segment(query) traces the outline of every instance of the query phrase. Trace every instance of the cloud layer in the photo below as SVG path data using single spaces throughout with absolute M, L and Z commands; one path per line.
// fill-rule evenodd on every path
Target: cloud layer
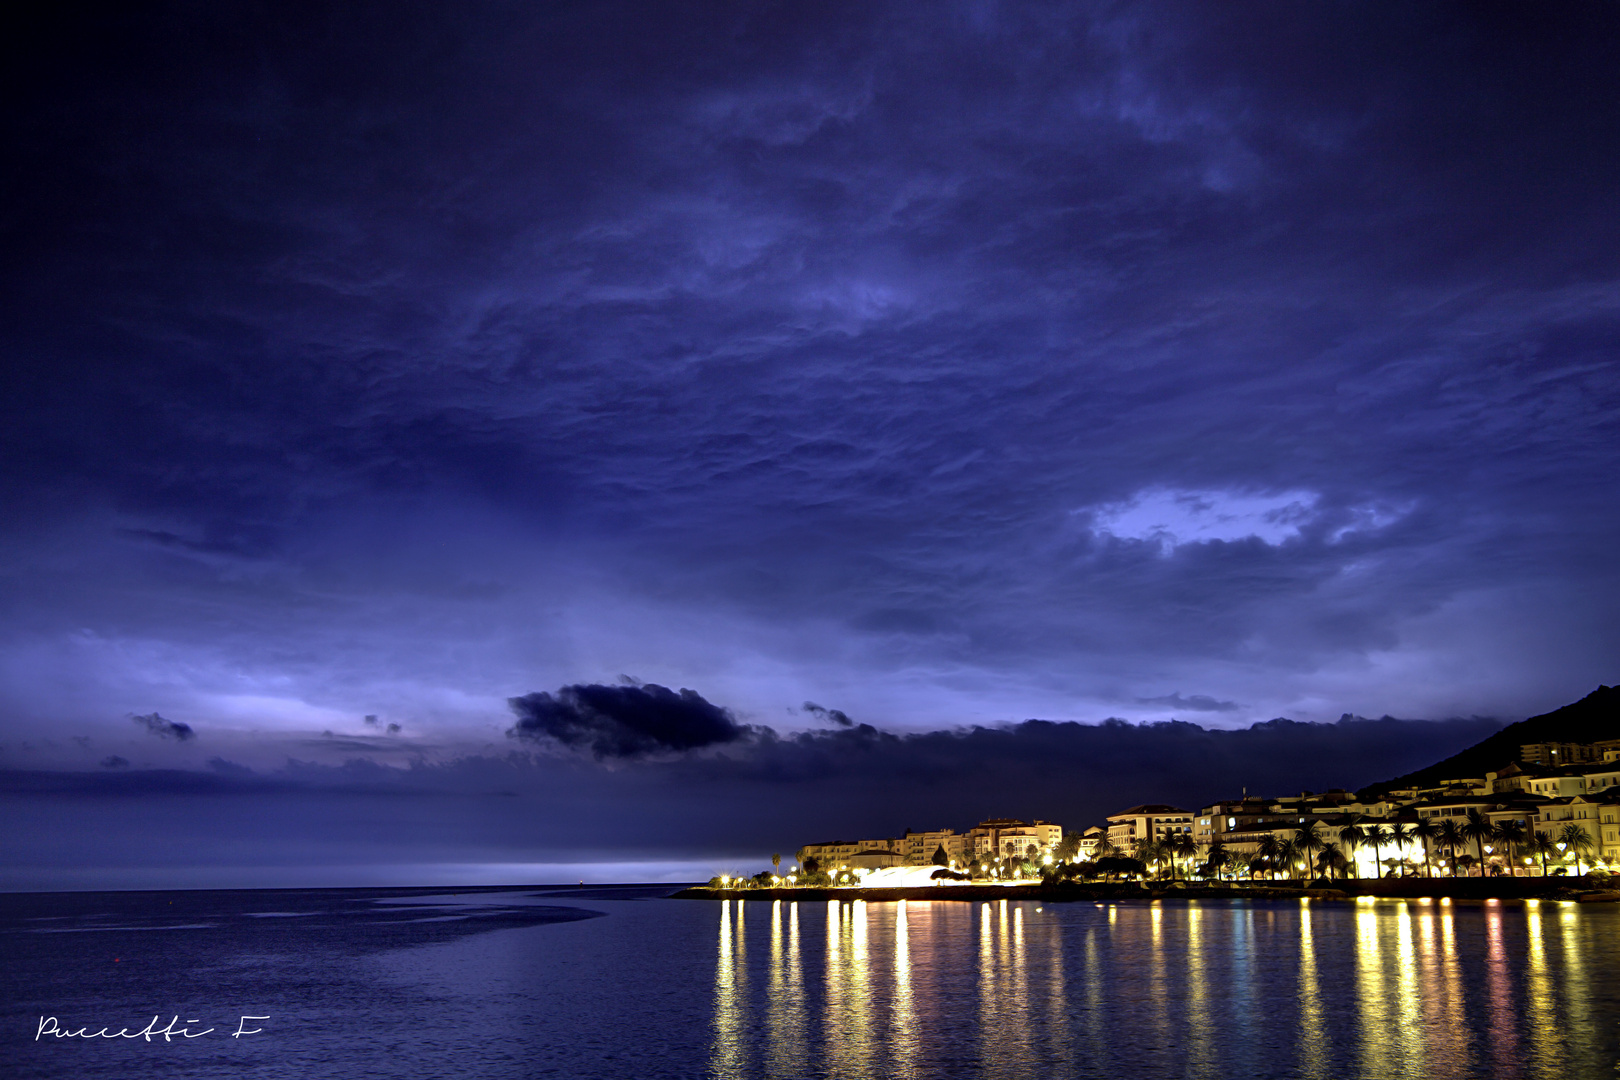
M 41 883 L 98 868 L 103 884 L 141 867 L 167 866 L 223 884 L 261 880 L 243 869 L 268 864 L 298 869 L 299 880 L 330 880 L 331 867 L 346 867 L 356 881 L 409 872 L 386 867 L 480 864 L 484 880 L 520 881 L 523 866 L 665 860 L 714 871 L 758 868 L 808 842 L 896 835 L 906 828 L 966 828 L 992 816 L 1039 816 L 1082 829 L 1131 804 L 1163 801 L 1194 810 L 1216 799 L 1366 785 L 1433 763 L 1500 730 L 1492 720 L 1409 721 L 1347 717 L 1328 725 L 1271 720 L 1238 730 L 1212 730 L 1187 723 L 1085 725 L 1034 720 L 1003 727 L 894 733 L 863 725 L 787 735 L 759 727 L 718 743 L 675 753 L 669 726 L 691 705 L 663 688 L 591 687 L 544 695 L 566 710 L 569 732 L 583 709 L 592 714 L 577 754 L 486 752 L 400 768 L 357 757 L 338 765 L 292 762 L 260 770 L 218 760 L 206 768 L 0 772 L 0 810 L 30 824 L 0 838 L 0 883 Z M 172 828 L 184 820 L 184 842 L 155 849 L 141 838 Z M 588 707 L 580 690 L 641 690 Z M 613 756 L 624 736 L 621 726 L 634 730 L 628 757 Z M 642 741 L 650 728 L 666 733 L 655 746 Z M 602 737 L 609 752 L 592 757 Z
M 605 686 L 622 670 L 726 702 L 731 715 L 641 726 L 633 696 L 536 702 L 517 730 L 611 757 L 738 742 L 727 731 L 854 718 L 901 733 L 1040 717 L 1246 724 L 1271 717 L 1528 715 L 1620 678 L 1620 506 L 1620 207 L 1620 18 L 1612 4 L 1235 6 L 1191 3 L 1008 5 L 833 2 L 790 8 L 347 4 L 341 12 L 162 5 L 112 21 L 41 11 L 8 36 L 14 96 L 0 127 L 21 168 L 7 173 L 0 230 L 0 761 L 25 769 L 75 735 L 140 767 L 165 741 L 126 746 L 129 714 L 172 716 L 211 748 L 230 737 L 399 738 L 433 761 L 435 746 L 507 742 L 508 699 L 535 686 Z

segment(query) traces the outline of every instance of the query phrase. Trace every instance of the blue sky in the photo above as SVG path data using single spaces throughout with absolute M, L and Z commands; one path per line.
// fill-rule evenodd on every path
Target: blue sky
M 297 761 L 442 762 L 512 750 L 510 697 L 633 680 L 695 692 L 745 726 L 829 731 L 805 701 L 899 734 L 1042 720 L 1186 721 L 1233 729 L 1279 716 L 1525 717 L 1615 680 L 1620 287 L 1620 19 L 1612 5 L 1115 5 L 647 5 L 592 3 L 287 10 L 232 4 L 21 24 L 11 46 L 0 378 L 0 763 L 9 769 L 202 768 L 213 757 L 263 771 Z M 167 740 L 129 719 L 157 712 L 196 735 Z

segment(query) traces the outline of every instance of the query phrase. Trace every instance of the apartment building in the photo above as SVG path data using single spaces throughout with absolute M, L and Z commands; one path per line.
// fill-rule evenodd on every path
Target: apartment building
M 1002 857 L 1006 854 L 1025 854 L 1030 845 L 1035 845 L 1039 854 L 1048 853 L 1062 838 L 1061 826 L 1042 820 L 1032 822 L 1015 819 L 990 819 L 964 835 L 948 828 L 925 831 L 906 830 L 901 837 L 829 841 L 805 845 L 797 851 L 799 865 L 813 858 L 823 870 L 832 871 L 842 868 L 876 869 L 893 866 L 923 866 L 931 864 L 942 849 L 947 863 L 964 864 L 970 857 Z
M 1149 839 L 1157 843 L 1181 834 L 1193 835 L 1195 816 L 1191 812 L 1168 804 L 1142 804 L 1108 816 L 1108 839 L 1116 847 L 1129 853 L 1138 839 Z
M 922 866 L 934 864 L 941 856 L 947 864 L 964 862 L 967 855 L 967 836 L 948 829 L 918 832 L 907 829 L 900 840 L 905 865 Z
M 1620 739 L 1610 739 L 1587 743 L 1553 742 L 1522 744 L 1520 748 L 1520 760 L 1524 763 L 1549 767 L 1558 767 L 1611 760 L 1607 755 L 1614 754 L 1620 755 Z
M 1032 847 L 1036 858 L 1048 853 L 1063 839 L 1061 826 L 1042 820 L 1029 821 L 1009 819 L 988 819 L 975 827 L 967 833 L 969 852 L 974 858 L 998 859 L 1016 856 L 1030 857 Z

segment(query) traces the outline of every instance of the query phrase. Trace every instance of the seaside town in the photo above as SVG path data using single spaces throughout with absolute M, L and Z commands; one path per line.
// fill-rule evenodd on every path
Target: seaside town
M 993 817 L 967 830 L 904 831 L 900 837 L 817 842 L 802 846 L 789 866 L 774 855 L 772 868 L 749 877 L 718 876 L 709 883 L 720 888 L 860 887 L 1051 882 L 1077 879 L 1260 882 L 1417 877 L 1550 877 L 1620 871 L 1620 738 L 1590 743 L 1523 743 L 1518 760 L 1482 776 L 1448 779 L 1431 786 L 1393 789 L 1363 798 L 1344 789 L 1267 798 L 1245 794 L 1192 811 L 1169 804 L 1143 804 L 1124 809 L 1077 833 L 1049 821 Z

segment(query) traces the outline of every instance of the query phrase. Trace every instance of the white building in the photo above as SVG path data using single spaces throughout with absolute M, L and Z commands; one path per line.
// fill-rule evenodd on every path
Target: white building
M 1051 852 L 1062 839 L 1062 827 L 1044 820 L 1026 821 L 1019 819 L 990 819 L 975 826 L 967 835 L 972 857 L 979 859 L 1001 859 L 1011 857 L 1026 857 L 1039 858 Z
M 1159 842 L 1183 833 L 1192 835 L 1194 826 L 1194 815 L 1189 811 L 1166 804 L 1142 804 L 1108 817 L 1108 839 L 1116 847 L 1128 853 L 1132 852 L 1136 841 L 1142 838 Z

